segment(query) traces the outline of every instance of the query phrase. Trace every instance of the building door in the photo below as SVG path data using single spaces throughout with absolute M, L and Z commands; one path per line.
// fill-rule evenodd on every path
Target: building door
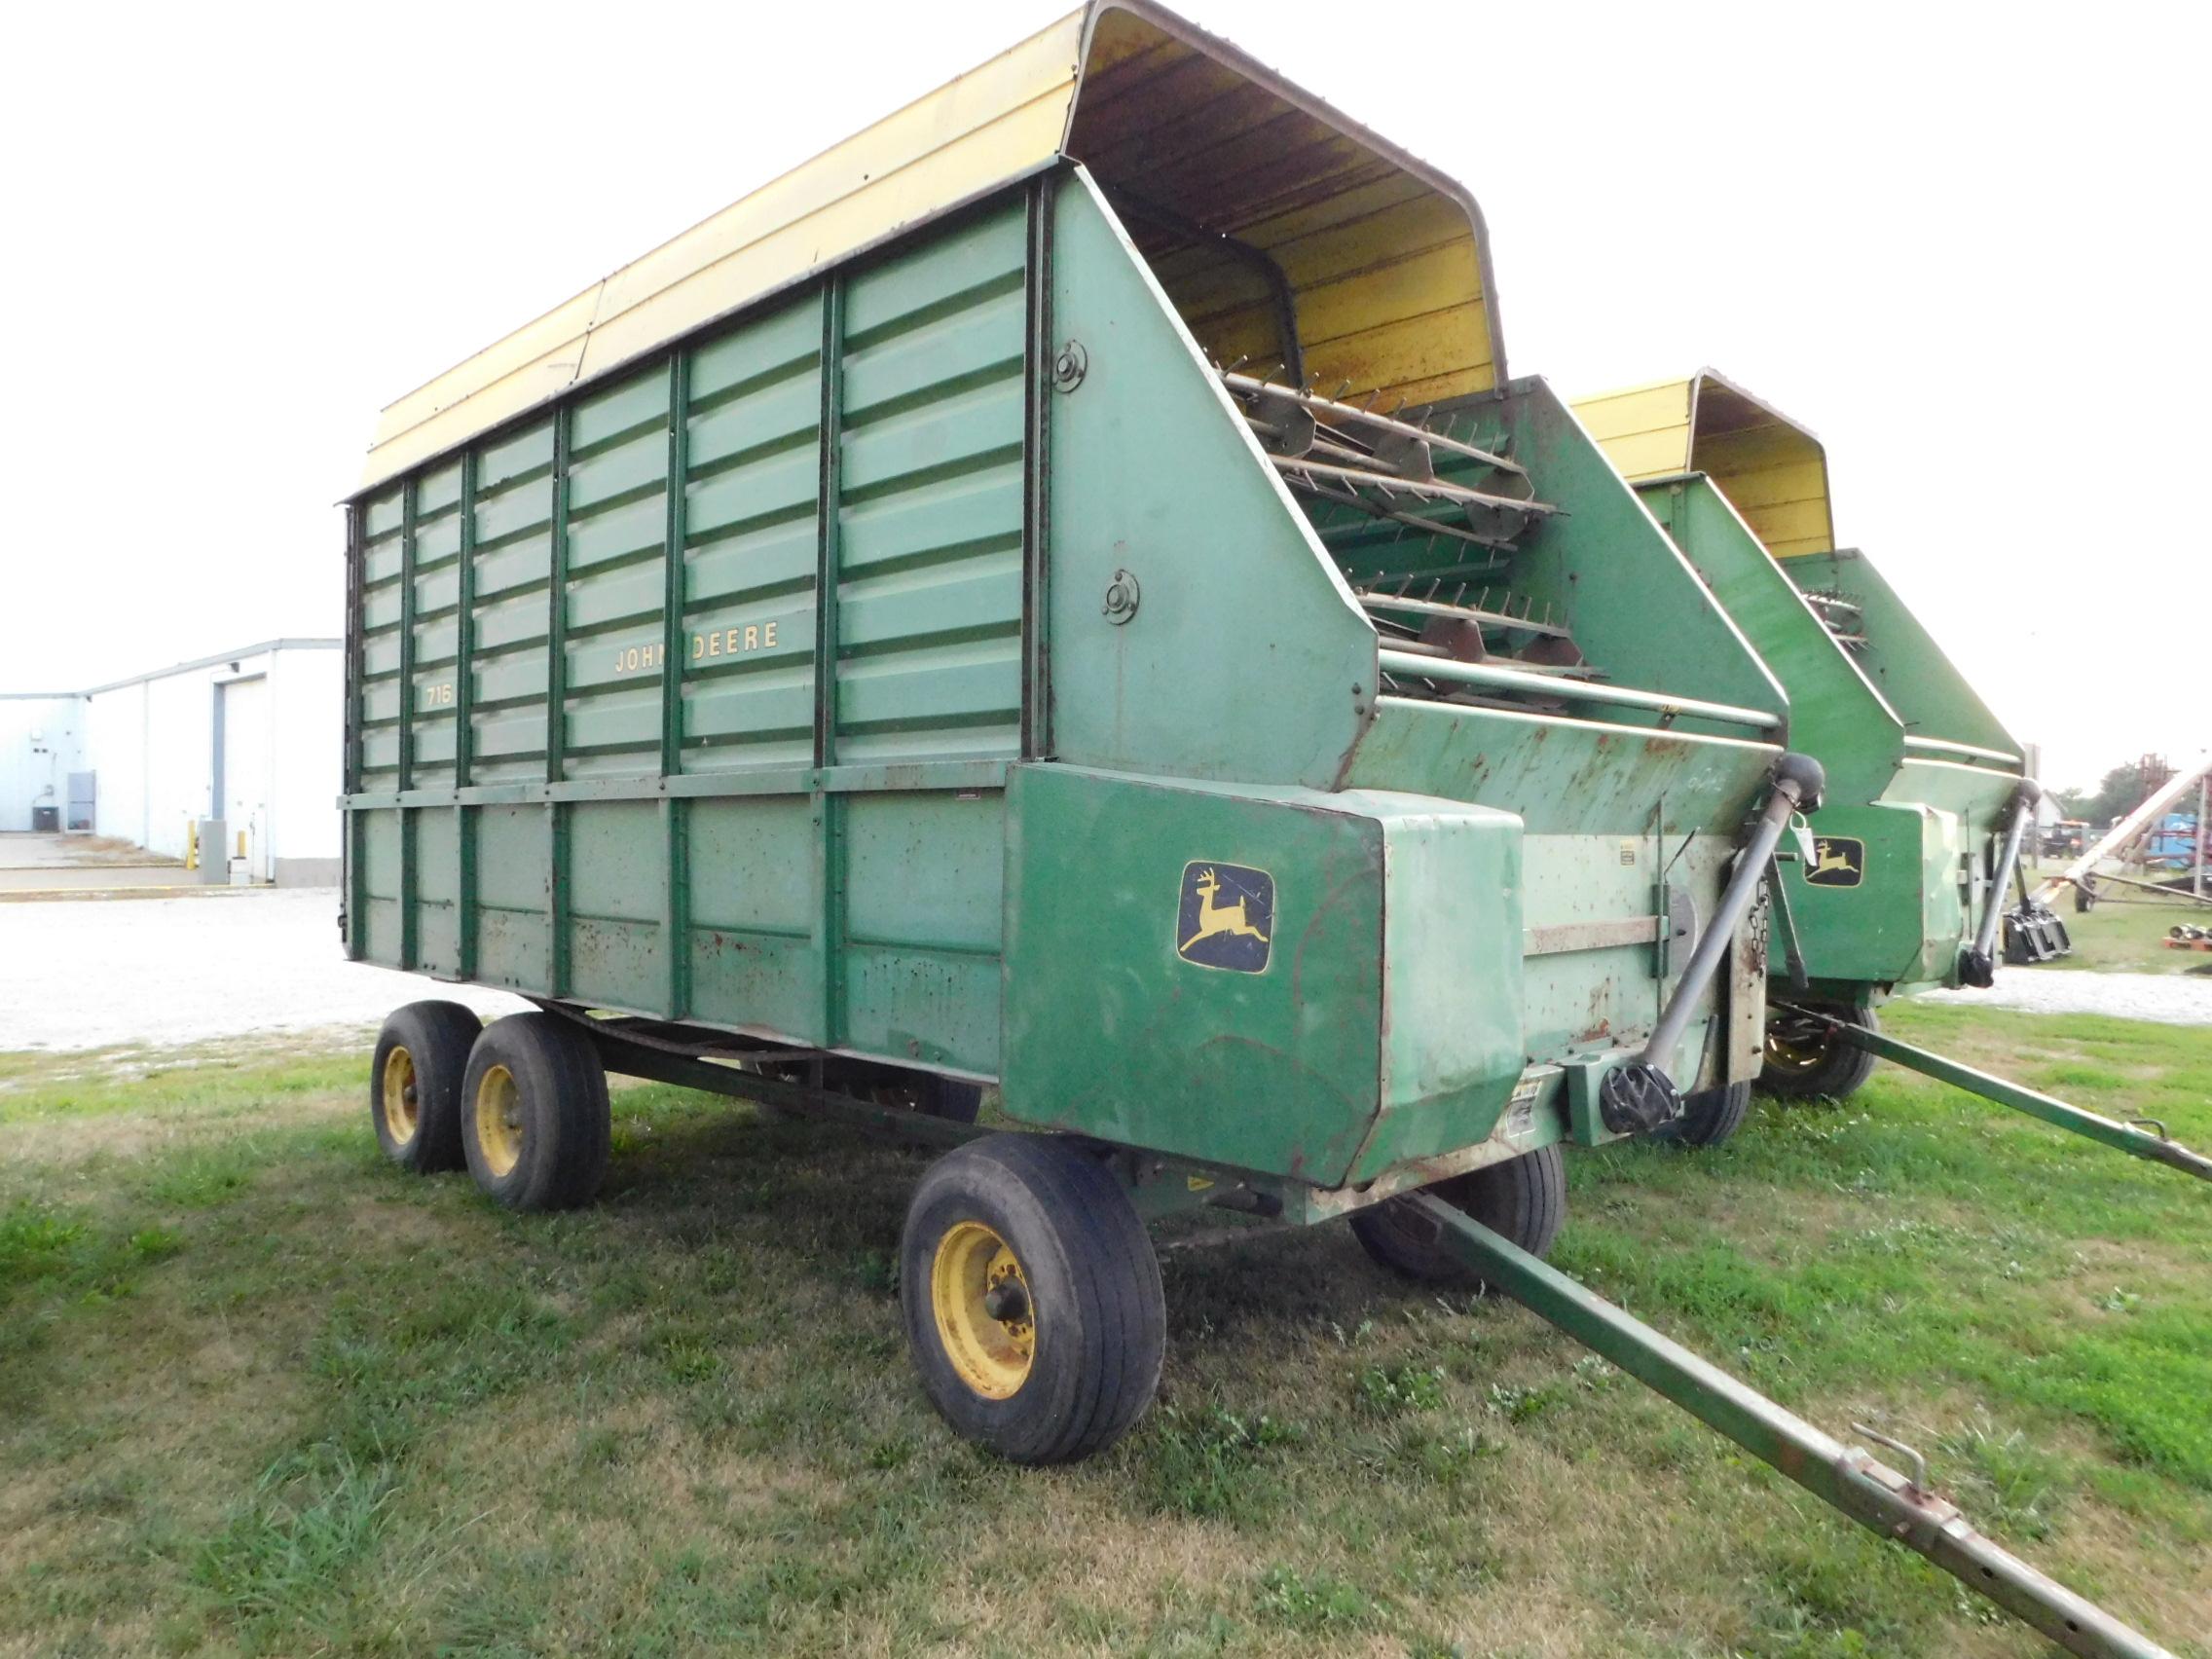
M 272 863 L 269 843 L 271 739 L 266 677 L 257 677 L 223 683 L 220 687 L 217 808 L 226 822 L 228 843 L 221 853 L 226 860 L 240 854 L 241 834 L 249 876 L 257 882 L 271 879 Z

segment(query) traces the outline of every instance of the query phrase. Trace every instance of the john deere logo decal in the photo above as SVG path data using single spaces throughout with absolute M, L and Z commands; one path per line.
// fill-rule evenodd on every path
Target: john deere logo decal
M 1805 873 L 1809 884 L 1833 887 L 1856 887 L 1862 879 L 1864 861 L 1864 845 L 1862 839 L 1823 836 L 1815 840 L 1815 861 Z
M 1191 863 L 1183 873 L 1176 934 L 1177 951 L 1181 959 L 1198 966 L 1243 973 L 1261 973 L 1269 964 L 1275 884 L 1266 871 L 1228 864 Z

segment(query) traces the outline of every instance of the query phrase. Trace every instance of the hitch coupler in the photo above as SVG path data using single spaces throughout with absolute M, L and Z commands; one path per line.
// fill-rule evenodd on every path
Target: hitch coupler
M 1641 1054 L 1606 1075 L 1600 1087 L 1600 1116 L 1606 1128 L 1616 1133 L 1642 1132 L 1675 1119 L 1682 1110 L 1682 1094 L 1669 1073 L 1675 1051 L 1755 899 L 1781 838 L 1794 814 L 1817 811 L 1825 785 L 1825 770 L 1813 757 L 1792 752 L 1784 754 L 1775 766 L 1772 787 L 1750 830 L 1711 923 L 1703 934 Z

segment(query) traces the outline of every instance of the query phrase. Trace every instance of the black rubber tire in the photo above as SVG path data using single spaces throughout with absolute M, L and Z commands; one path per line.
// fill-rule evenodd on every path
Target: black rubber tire
M 403 1168 L 420 1174 L 461 1169 L 463 1161 L 460 1119 L 464 1076 L 470 1050 L 483 1026 L 474 1012 L 453 1001 L 427 1000 L 409 1004 L 393 1012 L 385 1021 L 374 1051 L 369 1082 L 370 1115 L 375 1135 L 386 1156 Z M 384 1087 L 386 1071 L 394 1050 L 404 1050 L 413 1069 L 415 1124 L 403 1140 L 387 1120 Z
M 1762 1093 L 1784 1099 L 1845 1098 L 1865 1084 L 1880 1062 L 1873 1053 L 1830 1039 L 1823 1045 L 1817 1061 L 1802 1065 L 1779 1063 L 1771 1041 L 1756 1086 Z M 1856 1023 L 1870 1031 L 1879 1031 L 1878 1015 L 1872 1006 L 1863 1004 L 1857 1007 L 1822 1007 L 1819 1012 Z
M 1103 1450 L 1128 1432 L 1156 1395 L 1165 1349 L 1165 1309 L 1159 1265 L 1144 1226 L 1121 1186 L 1095 1156 L 1077 1144 L 1049 1134 L 997 1133 L 971 1142 L 934 1162 L 913 1193 L 901 1242 L 901 1293 L 910 1353 L 931 1403 L 958 1434 L 1011 1460 L 1034 1464 L 1075 1461 Z M 941 1239 L 962 1222 L 978 1222 L 996 1233 L 1018 1261 L 1033 1301 L 1034 1347 L 1027 1375 L 1006 1398 L 992 1398 L 964 1381 L 946 1350 L 933 1304 L 933 1272 Z
M 610 1143 L 610 1115 L 605 1068 L 590 1036 L 571 1021 L 552 1013 L 535 1012 L 505 1016 L 485 1027 L 469 1053 L 460 1111 L 462 1147 L 470 1173 L 483 1193 L 503 1206 L 522 1212 L 579 1207 L 595 1198 L 607 1169 Z M 514 1083 L 521 1134 L 520 1149 L 512 1166 L 501 1172 L 481 1144 L 479 1107 L 487 1077 L 502 1066 Z
M 1557 1143 L 1432 1185 L 1424 1192 L 1445 1200 L 1537 1257 L 1548 1255 L 1566 1211 L 1564 1157 Z M 1399 1198 L 1353 1212 L 1349 1222 L 1355 1237 L 1378 1264 L 1419 1282 L 1479 1287 L 1484 1281 L 1440 1245 L 1437 1230 L 1416 1206 Z
M 1748 1080 L 1694 1093 L 1686 1097 L 1680 1117 L 1653 1131 L 1652 1138 L 1684 1147 L 1707 1148 L 1719 1145 L 1737 1133 L 1747 1114 L 1752 1086 Z

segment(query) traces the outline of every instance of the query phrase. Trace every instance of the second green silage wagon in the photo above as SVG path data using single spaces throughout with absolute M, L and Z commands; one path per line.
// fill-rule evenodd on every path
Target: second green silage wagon
M 380 1141 L 407 1168 L 466 1167 L 491 1198 L 522 1210 L 588 1202 L 608 1159 L 608 1069 L 954 1146 L 917 1184 L 899 1254 L 909 1346 L 929 1398 L 956 1430 L 1017 1460 L 1079 1458 L 1127 1431 L 1158 1384 L 1165 1320 L 1147 1219 L 1201 1206 L 1352 1227 L 1376 1258 L 1416 1277 L 1480 1276 L 1510 1290 L 1861 1521 L 1905 1540 L 2084 1652 L 2157 1650 L 1991 1544 L 1909 1478 L 1770 1406 L 1541 1264 L 1565 1209 L 1562 1151 L 1649 1133 L 1716 1140 L 1739 1119 L 1766 1035 L 1766 866 L 1792 815 L 1819 804 L 1820 768 L 1786 750 L 1786 688 L 1550 387 L 1509 376 L 1482 218 L 1460 187 L 1165 12 L 1136 3 L 1092 5 L 686 233 L 386 410 L 349 518 L 346 941 L 353 958 L 522 992 L 538 1010 L 486 1025 L 447 1002 L 399 1010 L 378 1043 L 369 1098 Z M 984 1088 L 1013 1130 L 976 1125 Z
M 1763 1089 L 1788 1098 L 1851 1094 L 1884 1055 L 2126 1152 L 2211 1179 L 2212 1163 L 2149 1124 L 2116 1122 L 1880 1036 L 1877 1011 L 1886 998 L 1932 986 L 1989 986 L 1998 953 L 2018 964 L 2051 959 L 2068 948 L 2063 923 L 2028 894 L 2019 855 L 2041 792 L 2022 764 L 2024 752 L 1863 552 L 1835 548 L 1825 448 L 1811 430 L 1710 369 L 1691 377 L 1581 399 L 1574 409 L 1789 692 L 1792 744 L 1823 763 L 1826 789 L 1802 851 L 1779 854 Z

